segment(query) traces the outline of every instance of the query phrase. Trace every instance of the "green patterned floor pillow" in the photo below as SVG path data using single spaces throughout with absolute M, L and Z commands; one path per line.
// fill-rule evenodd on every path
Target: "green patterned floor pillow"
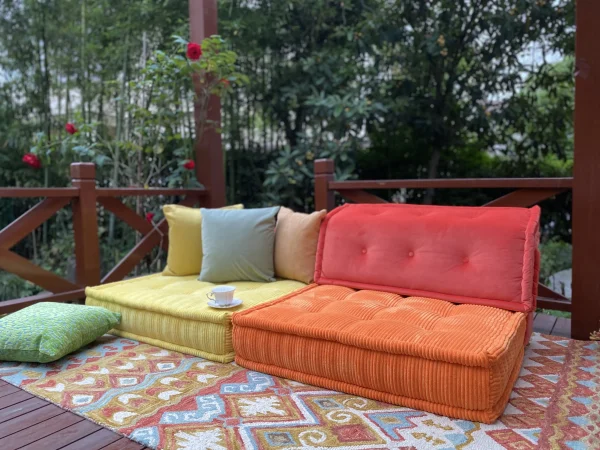
M 0 360 L 47 363 L 56 360 L 92 342 L 97 338 L 107 332 L 120 322 L 120 315 L 103 308 L 80 305 L 43 302 L 38 303 L 0 319 Z

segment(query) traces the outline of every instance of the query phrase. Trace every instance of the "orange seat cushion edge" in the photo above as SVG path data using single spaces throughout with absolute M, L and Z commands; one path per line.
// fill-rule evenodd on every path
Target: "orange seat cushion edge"
M 236 362 L 244 367 L 324 387 L 449 416 L 489 423 L 501 414 L 517 376 L 523 356 L 523 342 L 526 326 L 526 314 L 477 305 L 456 305 L 446 301 L 426 298 L 402 297 L 392 293 L 368 290 L 358 291 L 342 286 L 312 285 L 276 300 L 233 315 L 233 343 L 236 353 Z
M 491 424 L 502 414 L 508 402 L 514 384 L 520 372 L 520 363 L 514 367 L 507 385 L 495 405 L 485 410 L 474 410 L 446 405 L 438 403 L 400 396 L 322 377 L 247 360 L 237 355 L 234 361 L 239 365 L 248 369 L 281 377 L 324 388 L 398 405 L 418 410 L 422 410 L 449 417 Z M 525 348 L 521 348 L 518 360 L 522 360 Z

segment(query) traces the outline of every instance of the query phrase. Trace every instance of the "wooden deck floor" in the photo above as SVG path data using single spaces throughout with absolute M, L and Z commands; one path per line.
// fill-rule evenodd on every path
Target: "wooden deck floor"
M 25 449 L 30 450 L 141 450 L 147 448 L 142 445 L 136 443 L 77 415 L 51 404 L 5 382 L 0 379 L 0 450 L 7 450 Z
M 0 381 L 0 450 L 27 449 L 25 450 L 142 450 L 147 448 L 81 417 L 34 396 L 1 380 Z M 534 319 L 534 330 L 541 333 L 569 337 L 571 324 L 570 319 L 559 318 L 537 312 Z
M 536 313 L 534 319 L 534 331 L 542 334 L 569 337 L 571 332 L 571 320 L 566 318 L 553 316 L 541 313 Z

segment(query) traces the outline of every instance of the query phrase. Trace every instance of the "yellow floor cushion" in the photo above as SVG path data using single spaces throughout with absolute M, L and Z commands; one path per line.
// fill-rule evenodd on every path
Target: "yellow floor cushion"
M 99 306 L 122 314 L 121 324 L 111 331 L 113 334 L 224 363 L 233 361 L 232 332 L 231 317 L 232 313 L 281 297 L 305 286 L 302 282 L 288 280 L 280 280 L 273 282 L 250 282 L 246 281 L 227 283 L 236 286 L 235 297 L 243 300 L 243 305 L 229 309 L 215 309 L 208 306 L 206 295 L 215 284 L 197 281 L 197 276 L 176 277 L 157 274 L 89 288 L 86 289 L 86 305 Z

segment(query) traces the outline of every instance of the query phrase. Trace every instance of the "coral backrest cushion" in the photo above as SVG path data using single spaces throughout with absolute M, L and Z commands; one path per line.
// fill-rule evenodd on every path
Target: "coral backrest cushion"
M 539 272 L 539 208 L 454 207 L 388 204 L 348 204 L 331 211 L 321 225 L 315 270 L 315 281 L 319 284 L 341 285 L 353 288 L 387 291 L 403 295 L 429 297 L 453 302 L 486 305 L 514 311 L 529 312 L 534 310 Z

